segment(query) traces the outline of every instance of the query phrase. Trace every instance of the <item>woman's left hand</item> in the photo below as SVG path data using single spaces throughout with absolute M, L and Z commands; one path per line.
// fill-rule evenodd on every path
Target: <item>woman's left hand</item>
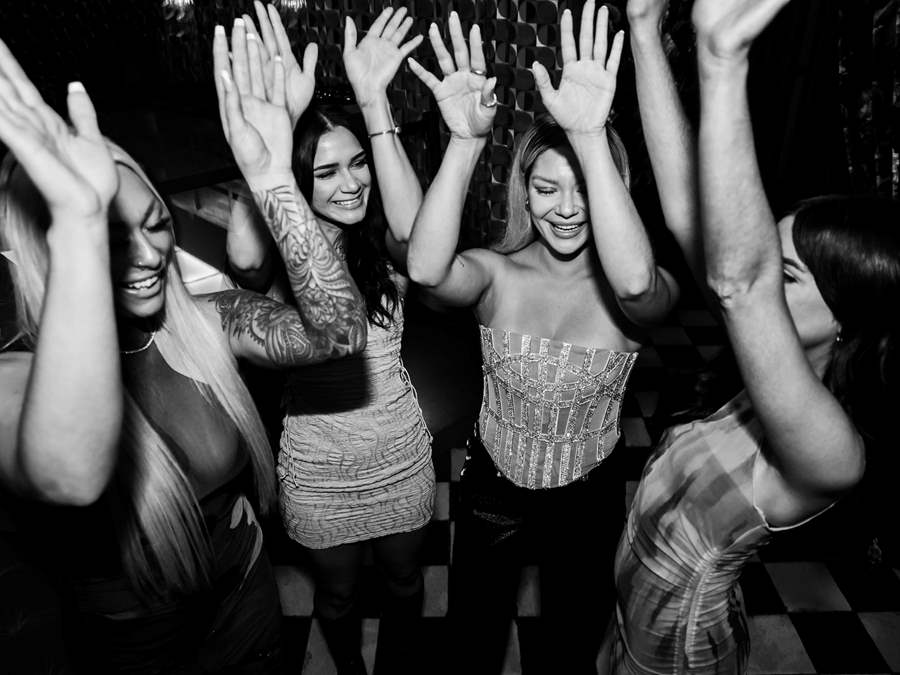
M 565 10 L 561 20 L 561 41 L 563 65 L 562 76 L 558 90 L 553 88 L 548 72 L 541 63 L 535 62 L 532 68 L 537 86 L 545 106 L 556 121 L 568 134 L 594 134 L 603 130 L 609 116 L 616 87 L 616 78 L 622 51 L 624 38 L 621 30 L 616 34 L 607 55 L 608 10 L 604 5 L 597 13 L 597 25 L 594 31 L 595 0 L 588 0 L 583 9 L 577 53 L 574 36 L 571 10 Z
M 407 9 L 402 7 L 395 11 L 389 7 L 380 14 L 362 40 L 357 45 L 357 29 L 352 18 L 346 18 L 343 60 L 348 79 L 354 92 L 358 106 L 363 107 L 385 93 L 387 87 L 403 61 L 424 39 L 419 34 L 403 44 L 403 42 L 413 23 L 412 17 L 406 16 Z

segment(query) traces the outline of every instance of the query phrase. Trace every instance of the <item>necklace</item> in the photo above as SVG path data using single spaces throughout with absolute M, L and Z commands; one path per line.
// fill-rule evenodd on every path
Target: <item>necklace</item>
M 144 351 L 149 348 L 154 341 L 156 332 L 154 329 L 150 334 L 148 341 L 143 345 L 137 348 L 128 350 L 120 350 L 120 354 L 125 355 L 129 355 L 138 353 Z

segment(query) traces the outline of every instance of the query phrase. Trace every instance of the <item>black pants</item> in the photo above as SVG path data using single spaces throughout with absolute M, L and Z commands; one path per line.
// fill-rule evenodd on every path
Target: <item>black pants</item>
M 620 466 L 624 448 L 620 447 L 581 480 L 562 487 L 535 490 L 519 487 L 500 475 L 480 441 L 472 439 L 460 481 L 461 495 L 456 520 L 449 612 L 454 639 L 451 651 L 454 666 L 451 672 L 493 675 L 501 672 L 511 619 L 516 615 L 516 596 L 522 564 L 538 564 L 540 572 L 540 621 L 520 622 L 519 633 L 523 672 L 535 675 L 596 673 L 595 658 L 615 602 L 613 571 L 614 557 L 624 519 L 624 480 Z

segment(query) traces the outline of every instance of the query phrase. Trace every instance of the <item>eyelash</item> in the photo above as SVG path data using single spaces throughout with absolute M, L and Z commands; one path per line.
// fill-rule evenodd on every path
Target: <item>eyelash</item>
M 536 187 L 535 189 L 538 194 L 543 195 L 549 195 L 554 193 L 556 189 L 550 188 L 538 188 Z

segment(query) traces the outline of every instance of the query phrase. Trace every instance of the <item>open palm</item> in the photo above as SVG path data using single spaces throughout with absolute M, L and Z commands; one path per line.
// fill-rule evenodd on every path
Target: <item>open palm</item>
M 404 58 L 422 42 L 422 36 L 416 36 L 404 44 L 402 43 L 412 24 L 412 17 L 405 17 L 407 8 L 400 8 L 396 12 L 391 8 L 387 8 L 380 14 L 364 38 L 357 45 L 357 30 L 354 21 L 348 17 L 346 21 L 343 59 L 346 73 L 359 105 L 365 105 L 378 95 L 383 94 L 390 82 L 396 74 Z
M 554 89 L 546 70 L 540 63 L 535 63 L 533 68 L 537 87 L 547 110 L 564 130 L 571 133 L 591 133 L 603 128 L 609 116 L 616 88 L 616 78 L 624 39 L 621 32 L 615 36 L 607 58 L 607 43 L 608 9 L 604 6 L 597 13 L 597 26 L 594 32 L 594 0 L 590 0 L 585 5 L 582 17 L 579 44 L 580 54 L 576 54 L 571 12 L 566 9 L 561 20 L 561 34 L 563 69 L 559 89 Z
M 71 128 L 45 103 L 4 43 L 0 42 L 0 140 L 7 145 L 43 196 L 54 219 L 64 216 L 77 219 L 92 218 L 104 214 L 118 187 L 118 175 L 108 147 L 99 130 L 93 105 L 87 94 L 79 84 L 71 84 L 67 100 Z
M 692 10 L 692 19 L 698 38 L 698 44 L 710 49 L 715 55 L 725 58 L 745 55 L 752 43 L 775 16 L 790 0 L 696 0 Z
M 452 57 L 447 49 L 435 24 L 429 28 L 429 38 L 444 76 L 441 81 L 410 57 L 409 61 L 410 67 L 413 71 L 433 93 L 444 120 L 452 135 L 459 138 L 473 138 L 490 134 L 496 112 L 496 97 L 493 92 L 497 78 L 485 78 L 485 62 L 479 26 L 474 25 L 470 31 L 469 44 L 465 43 L 457 13 L 452 11 L 449 22 L 451 39 L 454 52 Z

